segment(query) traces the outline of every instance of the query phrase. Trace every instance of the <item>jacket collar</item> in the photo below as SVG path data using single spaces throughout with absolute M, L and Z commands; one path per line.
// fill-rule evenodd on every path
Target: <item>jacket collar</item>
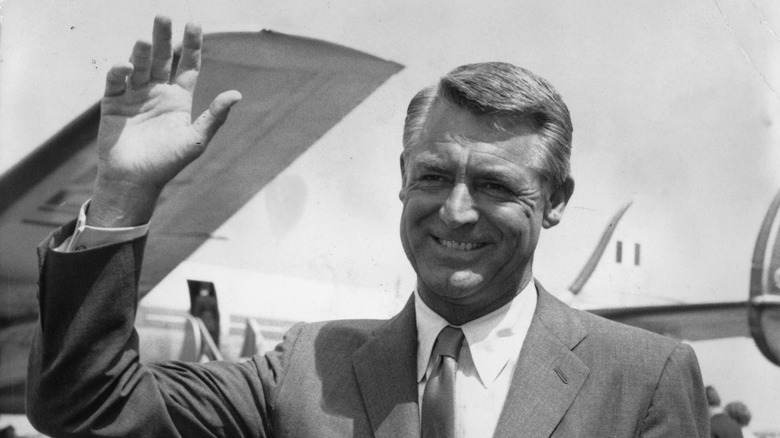
M 536 311 L 524 345 L 521 351 L 506 401 L 503 408 L 495 434 L 495 438 L 516 436 L 518 430 L 522 430 L 524 436 L 550 436 L 579 392 L 589 373 L 589 368 L 571 351 L 588 335 L 578 313 L 548 293 L 541 285 L 536 283 L 539 297 Z
M 353 354 L 353 365 L 371 425 L 377 438 L 405 437 L 418 437 L 420 428 L 416 374 L 417 331 L 415 319 L 413 295 L 407 302 L 402 311 L 374 334 L 374 338 Z
M 514 376 L 495 433 L 495 438 L 515 436 L 521 430 L 525 436 L 550 436 L 580 390 L 591 370 L 571 351 L 588 335 L 579 314 L 551 295 L 537 282 L 538 299 L 537 308 L 518 361 Z M 404 437 L 419 437 L 419 414 L 416 375 L 416 359 L 417 335 L 413 297 L 411 297 L 401 312 L 375 333 L 375 337 L 353 354 L 353 365 L 371 424 L 377 438 Z

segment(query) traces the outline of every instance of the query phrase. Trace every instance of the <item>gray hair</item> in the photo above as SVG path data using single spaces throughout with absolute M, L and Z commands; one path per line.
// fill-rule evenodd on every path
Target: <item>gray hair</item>
M 424 88 L 413 97 L 407 109 L 403 139 L 404 150 L 401 157 L 404 161 L 409 152 L 418 142 L 430 110 L 439 99 L 443 99 L 481 118 L 485 118 L 492 126 L 499 130 L 509 131 L 520 124 L 530 124 L 536 132 L 539 138 L 531 167 L 538 173 L 553 191 L 562 186 L 569 176 L 572 135 L 573 129 L 568 108 L 550 83 L 528 70 L 507 63 L 492 62 L 465 65 L 456 68 L 440 79 L 437 85 Z

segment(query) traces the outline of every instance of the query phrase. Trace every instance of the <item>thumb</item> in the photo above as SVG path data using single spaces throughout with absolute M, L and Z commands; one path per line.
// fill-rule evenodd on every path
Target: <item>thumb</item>
M 206 111 L 205 111 L 193 122 L 192 127 L 195 131 L 196 141 L 200 144 L 207 144 L 213 137 L 226 120 L 231 107 L 241 100 L 242 96 L 237 90 L 231 90 L 222 93 L 215 97 Z

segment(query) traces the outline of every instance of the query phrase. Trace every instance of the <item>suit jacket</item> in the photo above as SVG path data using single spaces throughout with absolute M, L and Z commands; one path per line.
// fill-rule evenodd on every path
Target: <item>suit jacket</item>
M 274 351 L 241 363 L 215 362 L 204 364 L 173 362 L 141 366 L 138 360 L 138 340 L 132 326 L 137 302 L 137 284 L 145 239 L 69 254 L 52 252 L 63 236 L 58 232 L 39 248 L 41 270 L 39 298 L 42 316 L 32 349 L 28 379 L 28 414 L 34 426 L 53 436 L 163 436 L 384 437 L 417 437 L 419 433 L 416 374 L 417 337 L 413 301 L 389 321 L 369 320 L 336 321 L 296 325 Z M 539 300 L 496 431 L 495 437 L 547 437 L 708 436 L 709 421 L 699 368 L 691 348 L 676 341 L 622 325 L 568 307 L 538 286 Z

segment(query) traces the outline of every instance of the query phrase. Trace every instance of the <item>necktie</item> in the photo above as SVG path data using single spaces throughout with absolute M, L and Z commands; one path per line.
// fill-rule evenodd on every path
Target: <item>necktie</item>
M 454 438 L 455 422 L 455 399 L 454 395 L 455 377 L 457 370 L 457 362 L 460 350 L 464 337 L 463 332 L 458 328 L 447 326 L 440 332 L 435 343 L 431 360 L 435 361 L 430 375 L 427 381 L 423 395 L 421 412 L 422 438 Z

